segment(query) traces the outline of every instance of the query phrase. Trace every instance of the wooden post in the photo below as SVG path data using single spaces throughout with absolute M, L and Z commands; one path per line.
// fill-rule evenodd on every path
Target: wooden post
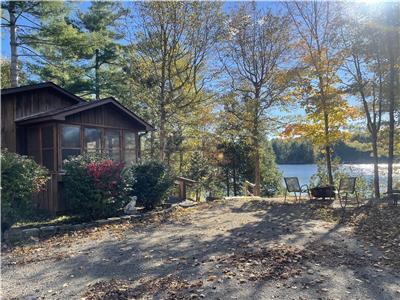
M 180 191 L 179 192 L 179 196 L 181 200 L 185 200 L 186 198 L 186 184 L 184 180 L 179 180 L 179 187 Z

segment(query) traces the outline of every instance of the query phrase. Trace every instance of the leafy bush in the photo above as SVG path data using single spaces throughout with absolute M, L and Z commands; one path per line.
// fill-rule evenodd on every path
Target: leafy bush
M 64 167 L 66 174 L 64 182 L 66 196 L 70 203 L 70 208 L 73 213 L 78 214 L 87 219 L 96 219 L 104 217 L 115 216 L 118 212 L 129 200 L 130 187 L 127 178 L 128 169 L 124 169 L 124 162 L 118 163 L 104 157 L 98 155 L 88 154 L 83 154 L 66 161 Z
M 265 142 L 264 150 L 262 151 L 261 156 L 261 196 L 268 197 L 272 197 L 278 194 L 282 191 L 282 179 L 283 181 L 282 175 L 276 163 L 275 155 L 272 149 L 272 145 L 268 142 Z
M 150 160 L 138 164 L 131 167 L 132 181 L 132 195 L 137 196 L 137 203 L 147 209 L 152 209 L 161 204 L 168 196 L 168 194 L 174 184 L 175 176 L 169 167 L 160 161 Z
M 17 221 L 29 217 L 32 213 L 34 206 L 32 200 L 32 194 L 41 190 L 49 178 L 47 174 L 48 171 L 33 160 L 23 156 L 6 151 L 1 152 L 1 209 L 2 227 L 4 226 L 8 227 Z M 4 230 L 7 228 L 1 228 Z

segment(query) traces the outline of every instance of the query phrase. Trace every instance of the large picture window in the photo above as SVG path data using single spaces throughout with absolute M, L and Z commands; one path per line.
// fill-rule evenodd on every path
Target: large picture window
M 81 144 L 80 133 L 81 131 L 80 126 L 70 125 L 63 125 L 61 128 L 61 155 L 62 161 L 69 158 L 69 157 L 79 155 L 81 152 Z
M 104 139 L 105 145 L 104 150 L 106 155 L 108 155 L 112 160 L 119 161 L 121 160 L 120 149 L 120 130 L 114 129 L 106 129 L 105 131 L 105 135 Z
M 79 155 L 83 150 L 83 152 L 103 154 L 113 160 L 118 161 L 124 160 L 128 165 L 136 162 L 137 157 L 136 136 L 136 132 L 123 129 L 116 129 L 96 127 L 88 127 L 76 125 L 65 125 L 60 126 L 60 137 L 61 157 L 62 161 L 71 157 Z M 47 130 L 42 132 L 47 136 L 53 134 Z M 48 144 L 46 149 L 49 150 L 54 149 L 52 145 Z M 50 167 L 51 162 L 47 161 Z M 48 139 L 46 139 L 46 143 L 48 143 Z
M 136 136 L 135 132 L 128 131 L 124 131 L 124 158 L 125 162 L 129 165 L 134 163 L 135 161 L 136 163 Z

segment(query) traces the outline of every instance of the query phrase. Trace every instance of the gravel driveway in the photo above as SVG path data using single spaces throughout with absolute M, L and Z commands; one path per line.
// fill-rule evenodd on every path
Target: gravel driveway
M 192 209 L 182 209 L 163 222 L 147 222 L 143 224 L 119 224 L 80 232 L 67 236 L 61 236 L 26 247 L 6 251 L 2 255 L 2 294 L 4 299 L 80 299 L 85 296 L 90 299 L 105 298 L 106 293 L 118 286 L 124 287 L 114 294 L 114 298 L 123 298 L 128 289 L 136 296 L 130 298 L 211 299 L 400 299 L 400 278 L 398 272 L 386 265 L 384 255 L 369 245 L 355 239 L 350 228 L 319 220 L 310 214 L 310 204 L 284 204 L 276 200 L 243 200 L 238 199 L 204 204 Z

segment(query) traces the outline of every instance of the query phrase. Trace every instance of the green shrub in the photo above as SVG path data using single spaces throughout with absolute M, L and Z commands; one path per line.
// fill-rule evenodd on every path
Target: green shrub
M 169 167 L 163 163 L 155 160 L 149 160 L 132 166 L 132 195 L 137 196 L 137 203 L 147 209 L 152 209 L 161 204 L 168 196 L 168 194 L 174 184 L 175 176 Z
M 66 174 L 64 182 L 66 196 L 69 201 L 72 213 L 80 215 L 86 219 L 97 219 L 105 217 L 115 216 L 129 200 L 130 187 L 127 178 L 128 169 L 124 169 L 124 162 L 118 163 L 98 155 L 88 154 L 83 154 L 66 161 L 64 167 Z
M 47 174 L 49 172 L 44 168 L 31 159 L 17 154 L 6 151 L 1 152 L 1 207 L 2 229 L 5 230 L 18 220 L 24 219 L 28 217 L 32 214 L 34 207 L 32 200 L 32 194 L 41 190 L 49 178 Z

